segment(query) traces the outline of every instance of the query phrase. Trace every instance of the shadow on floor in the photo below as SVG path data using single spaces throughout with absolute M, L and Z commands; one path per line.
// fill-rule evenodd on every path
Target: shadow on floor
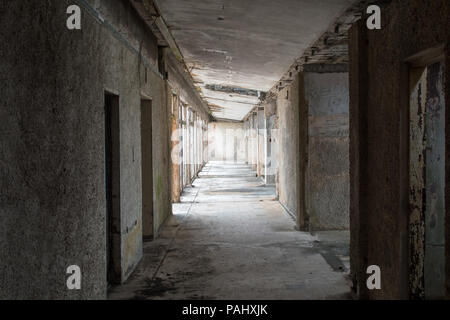
M 341 231 L 319 232 L 313 235 L 295 230 L 295 224 L 276 200 L 275 188 L 264 184 L 249 167 L 242 164 L 215 163 L 207 165 L 192 186 L 184 190 L 182 202 L 173 206 L 174 214 L 164 227 L 159 238 L 154 241 L 144 243 L 144 257 L 134 273 L 124 285 L 112 288 L 109 299 L 221 299 L 245 300 L 274 299 L 278 300 L 307 299 L 350 299 L 350 290 L 347 276 L 349 267 L 348 254 L 349 232 Z

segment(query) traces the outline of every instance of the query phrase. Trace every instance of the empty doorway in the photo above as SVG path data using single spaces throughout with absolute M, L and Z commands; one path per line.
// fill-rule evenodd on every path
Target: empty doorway
M 143 232 L 143 236 L 144 240 L 149 240 L 153 239 L 154 232 L 153 213 L 153 176 L 152 147 L 152 101 L 143 99 L 141 102 L 141 130 L 142 174 L 142 210 Z
M 105 92 L 104 98 L 105 128 L 105 168 L 106 202 L 107 211 L 106 216 L 106 223 L 107 271 L 107 279 L 108 285 L 121 282 L 120 246 L 121 236 L 120 227 L 120 135 L 119 96 Z
M 412 61 L 410 72 L 410 167 L 409 175 L 410 187 L 410 211 L 409 222 L 410 256 L 410 281 L 412 298 L 431 299 L 440 299 L 445 297 L 445 137 L 444 60 L 440 55 L 434 55 L 429 59 L 422 57 L 416 61 Z

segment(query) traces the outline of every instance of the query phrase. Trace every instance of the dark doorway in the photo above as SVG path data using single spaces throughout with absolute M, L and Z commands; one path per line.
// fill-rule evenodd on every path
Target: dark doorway
M 153 227 L 153 175 L 152 152 L 152 100 L 141 100 L 141 141 L 142 163 L 142 210 L 143 232 L 144 241 L 153 239 L 154 232 Z
M 108 285 L 118 283 L 120 283 L 121 279 L 120 252 L 120 160 L 120 129 L 119 106 L 119 96 L 108 93 L 105 93 L 105 167 L 106 189 L 106 201 L 107 207 L 106 222 L 107 230 L 106 234 L 107 254 L 107 279 Z

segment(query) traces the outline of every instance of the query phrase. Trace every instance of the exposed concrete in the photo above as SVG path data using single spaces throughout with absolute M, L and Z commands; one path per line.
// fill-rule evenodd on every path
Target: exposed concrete
M 257 172 L 258 176 L 262 176 L 265 181 L 265 164 L 267 156 L 267 141 L 266 143 L 267 137 L 267 131 L 265 118 L 264 113 L 264 108 L 260 108 L 257 112 L 257 137 L 258 149 L 257 168 Z
M 313 72 L 303 71 L 305 100 L 308 106 L 308 155 L 306 175 L 306 184 L 307 212 L 310 230 L 332 230 L 349 228 L 349 203 L 350 199 L 349 176 L 349 131 L 348 116 L 349 110 L 348 73 L 341 73 L 342 68 L 331 65 L 325 66 L 321 65 L 320 68 L 305 68 Z
M 344 230 L 349 228 L 349 167 L 348 110 L 349 106 L 348 83 L 348 73 L 341 73 L 347 68 L 342 65 L 324 65 L 305 65 L 304 71 L 293 75 L 293 81 L 283 89 L 279 91 L 276 97 L 276 105 L 266 102 L 266 121 L 275 121 L 278 128 L 275 132 L 278 152 L 278 183 L 277 188 L 281 203 L 289 213 L 297 219 L 298 229 L 303 230 Z M 270 120 L 275 109 L 278 117 Z
M 108 279 L 127 285 L 113 289 L 112 298 L 158 299 L 163 298 L 259 299 L 348 298 L 344 275 L 348 269 L 348 231 L 316 232 L 317 229 L 347 229 L 349 204 L 351 223 L 351 268 L 354 293 L 360 298 L 385 299 L 421 299 L 450 298 L 450 111 L 450 73 L 447 67 L 450 63 L 449 1 L 390 0 L 377 2 L 383 9 L 382 30 L 368 30 L 363 19 L 350 31 L 350 121 L 347 112 L 347 28 L 355 17 L 354 5 L 330 25 L 333 15 L 355 1 L 345 0 L 261 2 L 257 6 L 243 2 L 193 1 L 160 1 L 171 31 L 177 36 L 190 68 L 180 63 L 184 58 L 151 0 L 106 0 L 40 1 L 21 0 L 1 5 L 0 39 L 9 45 L 0 49 L 0 138 L 0 299 L 105 299 Z M 82 31 L 69 31 L 66 27 L 66 6 L 75 3 L 82 7 Z M 76 264 L 82 268 L 82 290 L 70 291 L 66 288 L 66 267 Z M 374 264 L 381 267 L 382 290 L 367 291 L 366 267 Z M 303 54 L 282 78 L 278 77 L 292 57 Z M 208 146 L 206 120 L 213 120 L 212 112 L 216 117 Z M 217 126 L 240 128 L 228 138 Z M 157 237 L 162 231 L 162 239 L 143 245 L 143 237 Z M 199 174 L 208 158 L 233 162 L 212 162 Z M 210 103 L 210 111 L 196 88 L 197 84 Z M 182 202 L 175 206 L 176 216 L 172 217 L 171 199 Z M 114 108 L 114 116 L 109 117 L 104 105 Z M 114 277 L 106 276 L 112 261 Z
M 245 162 L 245 144 L 243 123 L 215 122 L 209 123 L 208 134 L 208 139 L 209 143 L 208 148 L 209 157 L 210 161 L 224 161 Z
M 303 79 L 297 73 L 291 85 L 280 91 L 277 97 L 277 109 L 279 126 L 278 133 L 278 174 L 279 184 L 277 188 L 280 202 L 291 215 L 296 218 L 298 226 L 303 229 L 299 222 L 304 220 L 300 216 L 300 191 L 299 187 L 300 175 L 300 163 L 306 159 L 300 159 L 299 154 L 299 93 L 300 87 L 303 87 Z
M 181 116 L 181 103 L 176 95 L 172 95 L 171 129 L 171 161 L 172 165 L 171 176 L 172 187 L 171 185 L 172 199 L 173 202 L 179 202 L 180 200 L 182 189 L 181 173 L 182 159 L 182 143 Z
M 200 96 L 197 90 L 192 82 L 188 73 L 174 56 L 172 52 L 168 49 L 164 47 L 163 52 L 164 61 L 163 59 L 164 71 L 167 76 L 167 80 L 171 91 L 177 95 L 179 99 L 190 106 L 190 108 L 199 114 L 202 120 L 207 121 L 209 120 L 209 109 L 205 101 Z
M 348 232 L 320 233 L 313 236 L 308 233 L 295 231 L 295 224 L 275 199 L 275 189 L 264 184 L 247 165 L 241 164 L 212 163 L 207 165 L 191 188 L 186 189 L 182 197 L 182 203 L 174 205 L 174 217 L 164 229 L 159 240 L 145 244 L 143 260 L 136 272 L 124 286 L 111 290 L 110 299 L 335 299 L 348 299 L 349 289 L 345 276 L 348 269 Z
M 251 124 L 250 129 L 251 142 L 249 147 L 250 149 L 251 155 L 251 159 L 250 163 L 255 171 L 257 170 L 258 156 L 259 149 L 258 146 L 258 120 L 257 113 L 258 112 L 254 111 L 249 119 Z
M 0 183 L 1 259 L 0 298 L 61 299 L 100 299 L 106 297 L 106 237 L 105 143 L 104 94 L 108 92 L 120 96 L 120 195 L 121 215 L 118 223 L 120 280 L 124 282 L 142 257 L 141 99 L 152 99 L 153 193 L 153 225 L 156 237 L 160 227 L 171 213 L 170 190 L 170 172 L 169 105 L 166 98 L 167 86 L 162 76 L 158 72 L 158 51 L 156 39 L 128 2 L 124 1 L 89 0 L 85 2 L 52 0 L 48 1 L 17 1 L 2 7 L 0 38 L 10 46 L 0 48 L 1 94 L 1 118 L 5 123 L 1 128 Z M 82 7 L 82 31 L 71 31 L 66 28 L 67 7 L 75 3 Z M 82 290 L 68 291 L 66 285 L 66 268 L 75 264 L 82 268 Z
M 301 70 L 303 70 L 311 64 L 314 66 L 325 65 L 342 66 L 342 72 L 346 72 L 348 63 L 348 31 L 352 25 L 358 21 L 365 13 L 368 6 L 375 3 L 371 0 L 358 0 L 353 3 L 346 11 L 330 24 L 327 30 L 298 57 L 295 61 L 279 80 L 266 94 L 268 96 L 276 95 L 276 92 L 287 83 L 292 82 L 292 76 Z M 388 2 L 392 0 L 383 0 L 381 2 Z
M 361 186 L 356 190 L 351 215 L 356 218 L 351 230 L 359 237 L 352 239 L 351 248 L 357 250 L 352 271 L 355 275 L 362 274 L 366 269 L 368 264 L 377 264 L 383 272 L 383 290 L 368 291 L 364 288 L 365 278 L 358 278 L 360 293 L 374 299 L 396 299 L 421 298 L 414 291 L 415 280 L 408 277 L 415 262 L 408 259 L 423 258 L 414 256 L 414 236 L 408 223 L 411 213 L 409 207 L 409 113 L 408 58 L 444 44 L 444 59 L 447 66 L 450 60 L 450 34 L 441 30 L 450 30 L 450 12 L 449 2 L 445 0 L 426 2 L 415 0 L 394 1 L 382 10 L 383 21 L 390 21 L 383 24 L 382 30 L 368 31 L 364 23 L 355 26 L 351 40 L 351 78 L 360 80 L 360 86 L 353 81 L 350 90 L 352 109 L 356 112 L 351 115 L 351 126 L 359 126 L 359 143 L 351 150 L 360 154 L 360 159 L 352 155 L 351 159 L 358 162 L 350 167 L 361 170 L 351 179 L 357 179 L 352 184 Z M 449 162 L 449 118 L 446 112 L 445 157 L 445 195 L 449 194 L 450 171 Z M 444 79 L 445 109 L 450 110 L 449 100 L 450 90 L 446 87 L 450 81 L 450 74 L 446 68 Z M 449 295 L 450 281 L 450 246 L 446 245 L 446 267 L 447 295 Z M 450 197 L 445 197 L 446 237 L 448 245 L 450 225 L 449 220 Z M 357 35 L 367 33 L 367 39 L 359 43 Z M 365 149 L 357 146 L 365 145 Z
M 265 182 L 268 184 L 276 184 L 276 181 L 278 173 L 278 165 L 277 161 L 278 155 L 278 121 L 276 101 L 274 100 L 270 100 L 264 104 L 264 114 L 266 123 L 265 140 L 266 155 L 265 160 Z
M 246 163 L 250 165 L 255 171 L 257 170 L 258 152 L 259 152 L 258 145 L 258 140 L 257 117 L 257 112 L 251 112 L 247 117 L 244 122 L 245 138 L 246 147 L 245 151 L 246 157 Z
M 184 186 L 190 184 L 192 176 L 195 176 L 204 164 L 207 158 L 207 123 L 209 116 L 205 111 L 202 104 L 195 100 L 195 95 L 185 87 L 176 85 L 175 87 L 170 86 L 175 82 L 169 80 L 170 90 L 168 94 L 171 98 L 171 109 L 170 113 L 171 123 L 171 164 L 172 202 L 179 202 L 181 193 Z M 188 105 L 181 101 L 191 101 L 194 105 Z
M 260 0 L 257 4 L 235 0 L 224 3 L 218 0 L 210 1 L 187 0 L 181 3 L 176 0 L 165 0 L 156 2 L 195 79 L 202 90 L 207 101 L 222 108 L 212 114 L 241 121 L 257 101 L 246 101 L 245 96 L 239 95 L 227 96 L 204 88 L 208 85 L 215 84 L 232 86 L 263 91 L 268 91 L 281 77 L 298 56 L 322 35 L 335 20 L 356 0 L 323 0 L 319 1 L 295 0 L 272 1 Z

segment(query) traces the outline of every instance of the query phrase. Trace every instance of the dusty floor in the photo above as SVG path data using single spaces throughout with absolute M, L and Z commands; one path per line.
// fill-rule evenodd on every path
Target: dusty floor
M 174 205 L 174 215 L 162 230 L 161 237 L 154 241 L 144 243 L 144 257 L 136 271 L 125 284 L 111 289 L 109 299 L 348 299 L 350 290 L 347 278 L 349 232 L 321 232 L 314 235 L 296 231 L 294 222 L 277 201 L 274 187 L 265 186 L 250 168 L 243 164 L 209 163 L 192 186 L 186 189 L 182 198 L 182 203 Z

